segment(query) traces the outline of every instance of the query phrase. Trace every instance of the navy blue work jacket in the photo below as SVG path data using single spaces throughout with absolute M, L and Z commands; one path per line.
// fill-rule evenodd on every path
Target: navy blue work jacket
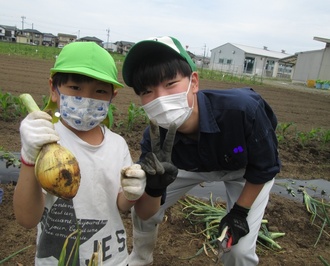
M 280 161 L 278 155 L 278 144 L 275 132 L 277 124 L 277 119 L 271 108 L 265 100 L 251 88 L 240 88 L 242 89 L 215 90 L 200 90 L 197 94 L 199 113 L 199 135 L 198 140 L 194 140 L 177 131 L 175 139 L 172 154 L 172 162 L 180 169 L 196 172 L 205 172 L 221 170 L 236 170 L 246 168 L 244 178 L 250 182 L 256 184 L 262 184 L 274 178 L 276 174 L 280 172 Z M 140 159 L 141 161 L 147 153 L 151 151 L 149 127 L 145 130 L 141 144 L 141 149 L 142 153 Z M 163 128 L 160 128 L 161 145 L 166 137 L 167 130 Z

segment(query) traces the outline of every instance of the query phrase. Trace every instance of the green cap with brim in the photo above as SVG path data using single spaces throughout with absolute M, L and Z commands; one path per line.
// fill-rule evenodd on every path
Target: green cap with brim
M 120 88 L 124 87 L 123 84 L 119 83 L 117 79 L 118 72 L 114 61 L 111 55 L 103 48 L 94 42 L 74 42 L 64 46 L 64 47 L 57 58 L 54 67 L 50 69 L 51 76 L 58 72 L 65 73 L 81 74 L 104 82 L 113 84 L 115 88 Z
M 133 86 L 133 74 L 136 68 L 142 61 L 150 55 L 156 55 L 162 53 L 174 53 L 178 55 L 184 59 L 189 65 L 192 71 L 196 71 L 196 66 L 191 58 L 178 40 L 172 37 L 168 36 L 162 37 L 153 37 L 139 42 L 132 46 L 125 58 L 122 70 L 123 78 L 126 84 L 131 87 Z

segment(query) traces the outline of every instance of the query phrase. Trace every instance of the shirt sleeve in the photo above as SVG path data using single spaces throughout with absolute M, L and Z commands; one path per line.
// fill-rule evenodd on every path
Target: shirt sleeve
M 147 153 L 151 151 L 151 142 L 150 138 L 149 125 L 144 131 L 142 140 L 141 140 L 140 144 L 141 150 L 141 154 L 139 159 L 137 163 L 138 163 L 143 160 Z
M 247 142 L 248 152 L 248 163 L 246 168 L 245 177 L 249 182 L 257 184 L 265 183 L 274 178 L 276 174 L 280 172 L 280 162 L 278 154 L 278 143 L 275 131 L 277 124 L 277 119 L 270 106 L 261 97 L 252 122 L 252 130 Z

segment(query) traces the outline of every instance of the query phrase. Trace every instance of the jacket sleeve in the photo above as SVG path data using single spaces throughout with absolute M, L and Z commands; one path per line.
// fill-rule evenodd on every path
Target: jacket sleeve
M 277 124 L 277 119 L 270 106 L 261 98 L 252 119 L 252 125 L 251 134 L 248 139 L 247 143 L 248 149 L 248 163 L 246 168 L 245 177 L 249 182 L 257 184 L 265 183 L 274 178 L 276 174 L 280 172 L 280 162 L 278 154 L 278 143 L 275 131 Z
M 147 153 L 151 151 L 151 143 L 150 136 L 149 125 L 144 131 L 142 139 L 140 143 L 141 153 L 140 158 L 139 156 L 139 161 L 136 163 L 138 163 L 143 160 Z

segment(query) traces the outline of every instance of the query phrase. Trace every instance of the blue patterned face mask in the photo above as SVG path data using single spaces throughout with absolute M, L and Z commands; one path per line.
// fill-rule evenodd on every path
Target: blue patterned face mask
M 70 126 L 75 129 L 81 131 L 88 131 L 99 125 L 106 117 L 107 115 L 110 102 L 108 101 L 100 100 L 89 98 L 74 96 L 70 96 L 62 94 L 58 91 L 60 94 L 60 115 L 63 120 Z

